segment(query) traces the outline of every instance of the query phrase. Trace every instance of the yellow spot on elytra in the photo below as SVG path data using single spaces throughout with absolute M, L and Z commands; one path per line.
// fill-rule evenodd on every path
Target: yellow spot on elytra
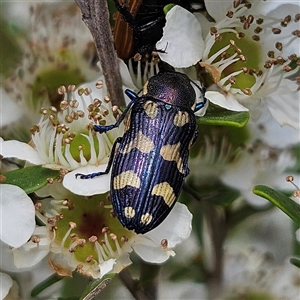
M 144 85 L 142 90 L 142 94 L 145 95 L 149 92 L 148 91 L 147 87 L 149 82 L 147 81 Z
M 135 215 L 135 210 L 131 207 L 129 206 L 124 208 L 124 213 L 126 218 L 133 218 Z
M 116 189 L 121 189 L 125 187 L 126 186 L 131 186 L 137 188 L 141 187 L 140 186 L 140 179 L 136 173 L 133 172 L 135 171 L 129 170 L 121 173 L 115 177 L 114 178 L 113 183 L 113 187 Z
M 179 126 L 179 127 L 183 126 L 189 122 L 189 116 L 188 112 L 184 111 L 178 111 L 174 118 L 174 121 L 173 122 L 175 126 Z
M 147 225 L 151 222 L 153 217 L 152 216 L 151 214 L 147 213 L 141 216 L 141 223 L 145 224 L 146 225 Z
M 150 101 L 146 101 L 143 106 L 144 109 L 146 114 L 152 119 L 153 119 L 157 116 L 158 112 L 157 104 L 155 102 L 148 100 Z
M 177 163 L 177 167 L 180 173 L 185 174 L 185 170 L 183 168 L 183 163 L 180 154 L 180 143 L 176 143 L 178 144 L 170 145 L 170 144 L 162 146 L 160 151 L 160 155 L 162 156 L 164 160 L 170 161 L 174 161 Z
M 147 153 L 151 152 L 154 148 L 154 144 L 150 138 L 145 135 L 140 131 L 139 131 L 134 139 L 131 141 L 126 145 L 125 145 L 124 149 L 120 150 L 120 153 L 124 154 L 129 153 L 132 149 L 136 148 L 137 149 L 141 152 L 143 153 Z
M 163 183 L 156 184 L 153 188 L 151 192 L 152 196 L 153 195 L 161 196 L 166 204 L 167 204 L 170 208 L 176 199 L 173 188 L 171 186 L 168 182 L 161 182 Z

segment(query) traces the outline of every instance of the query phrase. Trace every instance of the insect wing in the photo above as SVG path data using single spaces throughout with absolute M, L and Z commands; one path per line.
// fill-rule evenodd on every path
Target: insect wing
M 196 125 L 195 117 L 192 111 L 185 108 L 172 105 L 157 100 L 141 97 L 141 100 L 132 107 L 129 129 L 124 135 L 114 159 L 111 184 L 111 197 L 114 210 L 120 221 L 126 228 L 134 230 L 138 233 L 144 233 L 158 226 L 167 216 L 175 204 L 181 190 L 184 179 L 187 174 L 187 169 L 189 149 L 195 133 Z

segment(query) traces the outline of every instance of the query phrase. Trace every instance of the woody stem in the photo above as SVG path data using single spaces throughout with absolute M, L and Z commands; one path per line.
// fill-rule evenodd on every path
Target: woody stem
M 109 22 L 109 13 L 107 1 L 99 0 L 74 0 L 80 8 L 82 13 L 82 19 L 83 21 L 89 29 L 93 37 L 95 44 L 108 91 L 108 93 L 113 105 L 121 106 L 125 106 L 125 102 L 123 93 L 121 76 L 119 71 L 118 62 L 114 45 L 111 28 Z

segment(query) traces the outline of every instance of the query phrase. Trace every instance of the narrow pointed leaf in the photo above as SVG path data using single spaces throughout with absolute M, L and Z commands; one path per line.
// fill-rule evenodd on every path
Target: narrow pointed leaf
M 221 108 L 211 104 L 208 109 L 205 115 L 205 116 L 197 118 L 197 123 L 201 125 L 203 124 L 206 125 L 216 125 L 227 126 L 242 127 L 246 125 L 249 119 L 249 113 L 245 111 L 239 112 L 232 111 Z
M 54 273 L 36 286 L 33 289 L 30 296 L 35 297 L 41 293 L 42 291 L 51 286 L 57 282 L 63 279 L 65 277 L 60 276 L 55 273 Z
M 293 220 L 298 223 L 300 223 L 300 205 L 285 195 L 267 186 L 260 185 L 258 185 L 253 188 L 253 193 L 266 199 L 272 203 L 279 208 Z
M 290 260 L 291 264 L 295 265 L 296 267 L 300 268 L 300 259 L 296 258 L 291 258 Z
M 10 184 L 15 185 L 21 188 L 28 194 L 40 189 L 47 185 L 49 179 L 54 179 L 58 177 L 60 173 L 58 170 L 55 170 L 44 168 L 41 166 L 32 166 L 25 168 L 7 172 L 3 176 L 4 180 L 0 183 Z

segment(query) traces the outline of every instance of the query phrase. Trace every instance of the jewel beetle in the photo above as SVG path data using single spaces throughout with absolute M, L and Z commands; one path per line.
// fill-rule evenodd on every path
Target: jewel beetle
M 123 226 L 138 233 L 145 233 L 157 227 L 168 215 L 177 201 L 185 179 L 189 172 L 188 165 L 189 150 L 197 136 L 195 112 L 202 108 L 206 101 L 203 90 L 194 83 L 201 91 L 202 102 L 196 102 L 196 94 L 191 81 L 185 74 L 174 72 L 161 72 L 150 78 L 144 87 L 142 97 L 127 89 L 126 94 L 131 100 L 116 123 L 111 125 L 94 125 L 94 131 L 103 133 L 119 126 L 126 116 L 129 115 L 129 125 L 123 136 L 116 139 L 112 149 L 107 168 L 104 172 L 100 172 L 89 174 L 75 174 L 82 179 L 87 179 L 109 173 L 112 167 L 110 195 L 114 212 Z

